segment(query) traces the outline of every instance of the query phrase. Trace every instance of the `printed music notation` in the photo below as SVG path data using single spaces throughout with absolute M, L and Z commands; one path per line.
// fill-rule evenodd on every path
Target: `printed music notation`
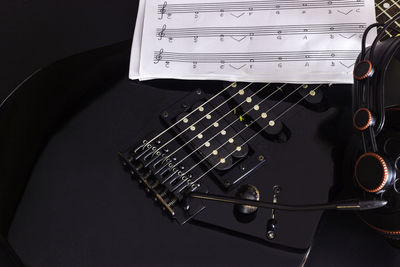
M 184 53 L 168 52 L 161 48 L 159 51 L 154 51 L 154 63 L 156 64 L 161 61 L 168 62 L 197 63 L 215 63 L 219 64 L 232 63 L 244 63 L 248 62 L 252 63 L 261 62 L 280 62 L 303 61 L 314 61 L 337 60 L 353 60 L 359 54 L 359 50 L 333 50 L 303 51 L 277 52 L 259 52 L 237 53 Z
M 366 27 L 366 23 L 340 23 L 336 24 L 320 24 L 298 25 L 259 26 L 245 27 L 210 27 L 188 28 L 167 28 L 165 23 L 162 28 L 157 28 L 156 35 L 160 41 L 163 38 L 171 39 L 182 38 L 219 37 L 217 38 L 222 38 L 226 36 L 237 37 L 271 36 L 292 35 L 324 34 L 343 34 L 347 33 L 356 34 L 362 34 Z M 240 38 L 234 40 L 241 41 Z
M 269 0 L 263 1 L 243 0 L 141 0 L 132 50 L 132 58 L 129 78 L 149 79 L 158 78 L 197 79 L 218 79 L 236 81 L 287 82 L 352 83 L 352 68 L 361 46 L 361 36 L 368 24 L 375 23 L 374 0 Z M 374 37 L 374 30 L 367 38 L 367 45 Z
M 219 2 L 195 3 L 169 4 L 165 1 L 157 6 L 157 12 L 162 19 L 164 14 L 168 14 L 171 15 L 175 13 L 208 13 L 213 12 L 217 13 L 232 12 L 245 12 L 249 11 L 252 12 L 270 10 L 300 9 L 332 8 L 355 7 L 360 7 L 364 6 L 364 0 L 319 0 L 307 1 L 285 0 L 272 0 L 268 1 L 252 1 L 230 2 Z

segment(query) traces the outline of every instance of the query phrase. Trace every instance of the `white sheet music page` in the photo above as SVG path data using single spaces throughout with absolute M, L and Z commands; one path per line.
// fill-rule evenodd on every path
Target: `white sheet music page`
M 143 80 L 159 78 L 226 80 L 235 81 L 306 83 L 353 83 L 352 72 L 355 60 L 360 51 L 362 33 L 368 25 L 375 22 L 374 0 L 269 0 L 263 1 L 191 0 L 141 0 L 132 49 L 130 72 L 130 78 Z M 368 36 L 367 44 L 371 43 L 376 34 L 374 29 Z

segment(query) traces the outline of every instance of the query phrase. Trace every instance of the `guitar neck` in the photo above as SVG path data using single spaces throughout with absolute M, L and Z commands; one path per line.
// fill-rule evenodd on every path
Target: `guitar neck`
M 400 0 L 377 0 L 375 4 L 376 12 L 376 16 L 377 22 L 384 23 L 388 21 L 400 13 Z M 385 38 L 390 38 L 397 35 L 396 31 L 394 30 L 388 30 L 387 29 Z M 393 28 L 400 30 L 400 24 L 399 22 L 395 22 Z

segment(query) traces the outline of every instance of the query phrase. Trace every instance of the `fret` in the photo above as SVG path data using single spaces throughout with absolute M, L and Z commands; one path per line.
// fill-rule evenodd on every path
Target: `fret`
M 400 4 L 398 2 L 400 1 L 396 1 L 392 0 L 390 1 L 399 8 L 400 8 Z
M 378 22 L 383 23 L 387 22 L 395 16 L 400 12 L 400 5 L 399 0 L 385 0 L 378 2 L 375 4 L 376 12 L 376 18 Z M 391 30 L 387 30 L 385 31 L 388 37 L 392 37 L 397 34 L 392 34 Z M 399 22 L 395 22 L 394 27 L 399 28 L 400 28 L 400 24 Z
M 395 14 L 398 13 L 398 8 L 395 6 L 391 6 L 387 9 L 382 8 L 380 5 L 376 5 L 376 7 L 383 12 L 379 15 L 384 14 L 388 17 L 386 18 L 388 18 L 385 22 L 390 19 L 392 19 Z M 400 27 L 400 22 L 399 24 L 396 20 L 395 25 L 398 27 Z
M 386 13 L 389 14 L 393 13 L 393 10 L 395 13 L 398 9 L 398 8 L 395 4 L 395 3 L 390 4 L 392 5 L 387 4 L 390 5 L 386 8 L 387 7 L 383 6 L 385 9 L 386 10 L 376 15 L 377 20 L 378 18 Z M 380 10 L 381 10 L 381 6 L 377 5 L 376 8 Z

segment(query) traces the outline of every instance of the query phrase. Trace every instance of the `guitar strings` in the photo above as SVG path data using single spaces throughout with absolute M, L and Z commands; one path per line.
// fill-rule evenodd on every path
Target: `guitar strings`
M 195 139 L 198 135 L 203 133 L 208 129 L 214 125 L 216 123 L 217 123 L 228 115 L 236 109 L 246 102 L 246 99 L 240 103 L 230 110 L 217 120 L 213 122 L 203 130 L 188 141 L 171 153 L 167 156 L 170 157 L 181 149 Z M 251 98 L 256 95 L 261 91 L 270 85 L 270 83 L 268 83 L 262 87 L 257 91 L 250 96 L 249 97 Z M 180 162 L 176 163 L 179 164 Z M 176 167 L 176 166 L 177 165 L 173 166 Z M 209 139 L 208 141 L 210 141 Z
M 239 118 L 237 118 L 220 131 L 205 142 L 201 145 L 200 146 L 193 150 L 172 167 L 173 168 L 184 161 L 184 160 L 190 156 L 202 147 L 207 143 L 208 143 L 216 137 L 223 131 L 227 129 L 229 127 L 234 123 L 239 120 L 241 119 Z M 277 92 L 281 90 L 288 84 L 284 84 L 282 85 L 277 87 L 277 89 L 265 98 L 258 102 L 256 105 L 260 105 L 261 104 L 268 99 Z M 251 108 L 248 110 L 243 114 L 240 116 L 243 116 L 247 114 L 255 108 Z M 232 110 L 231 111 L 225 114 L 224 117 L 221 117 L 218 121 L 226 116 L 229 115 Z M 208 129 L 210 127 L 208 127 L 205 129 L 200 133 L 202 133 Z M 193 140 L 196 136 L 195 137 L 188 141 L 186 144 Z M 172 155 L 168 155 L 169 157 Z M 251 97 L 250 95 L 251 98 L 254 94 Z
M 231 137 L 225 142 L 217 148 L 215 150 L 217 151 L 229 142 L 229 140 L 234 138 L 247 129 L 254 123 L 259 119 L 264 117 L 261 115 L 237 133 Z M 293 94 L 302 88 L 302 86 L 300 86 L 295 90 L 293 91 L 278 102 L 273 106 L 266 111 L 264 112 L 267 114 L 277 106 L 284 101 Z M 212 155 L 214 153 L 212 152 L 194 165 L 182 175 L 185 175 L 196 167 L 202 162 Z M 180 187 L 182 184 L 181 182 L 176 188 L 176 189 Z M 235 149 L 232 154 L 236 151 Z M 225 157 L 225 158 L 229 156 L 229 155 Z
M 315 91 L 322 86 L 322 84 L 311 90 L 310 91 L 309 93 L 293 104 L 274 119 L 274 122 L 278 120 L 289 111 L 306 98 L 312 95 L 312 91 L 316 92 Z M 191 186 L 193 184 L 197 182 L 201 179 L 208 173 L 215 168 L 220 164 L 222 164 L 220 160 L 218 163 L 213 166 L 193 181 L 183 186 L 178 192 L 180 192 L 186 188 L 187 186 Z M 246 144 L 261 133 L 263 131 L 272 125 L 268 124 L 265 126 L 260 130 L 240 145 L 242 146 Z M 232 155 L 237 150 L 234 150 L 229 154 L 225 157 L 228 157 Z M 173 191 L 175 191 L 180 187 L 178 187 Z M 247 127 L 243 129 L 247 129 L 249 127 Z M 261 117 L 257 118 L 258 119 Z
M 299 90 L 303 87 L 301 86 L 300 86 L 294 90 L 289 94 L 283 98 L 278 102 L 271 107 L 266 111 L 264 112 L 267 114 L 273 109 Z M 232 139 L 234 138 L 246 129 L 247 129 L 254 123 L 259 119 L 261 118 L 261 115 L 258 117 L 253 121 L 241 130 L 234 135 L 235 136 L 229 137 Z M 182 175 L 185 175 L 190 171 L 192 170 L 202 162 L 214 153 L 211 152 L 211 153 L 198 162 L 188 170 Z M 217 148 L 215 150 L 217 151 L 230 141 L 229 140 L 228 138 L 228 140 Z M 229 127 L 228 125 L 226 128 Z M 216 134 L 219 135 L 219 134 L 220 133 Z
M 173 166 L 174 167 L 175 167 L 179 164 L 189 156 L 195 152 L 197 150 L 203 146 L 204 146 L 204 142 L 202 145 L 197 148 L 197 149 L 193 151 L 188 155 Z M 392 4 L 387 10 L 394 6 L 398 1 L 391 1 L 393 2 Z M 383 14 L 387 12 L 384 11 L 377 15 L 377 17 L 378 17 Z M 186 143 L 184 145 L 188 144 L 191 141 L 197 137 L 194 137 Z M 183 147 L 181 147 L 175 151 L 171 154 L 169 155 L 171 155 L 175 153 L 180 149 Z M 382 2 L 376 5 L 379 9 L 380 7 L 379 5 L 385 1 L 382 1 Z M 232 125 L 232 123 L 228 125 L 228 126 L 224 128 L 224 130 L 231 125 Z M 208 141 L 212 140 L 214 137 L 218 135 L 219 134 L 217 134 L 209 140 Z M 207 127 L 206 129 L 201 132 L 202 133 L 210 127 Z M 248 112 L 244 113 L 247 114 L 247 113 Z M 251 111 L 250 109 L 249 111 Z M 389 17 L 390 19 L 390 16 Z
M 153 138 L 148 142 L 149 144 L 161 136 L 174 127 L 184 119 L 183 117 L 182 119 L 181 119 L 177 121 L 169 127 L 167 128 L 163 131 Z M 232 87 L 236 87 L 236 82 L 234 82 L 232 83 L 226 87 L 221 91 L 217 94 L 215 95 L 204 103 L 204 104 L 208 103 L 218 96 L 220 95 L 227 90 Z M 199 109 L 201 107 L 197 107 L 199 108 L 195 109 L 189 113 L 186 117 L 189 116 Z
M 396 16 L 400 13 L 400 11 L 398 12 L 393 16 L 388 13 L 391 8 L 395 5 L 400 9 L 399 0 L 396 1 L 392 0 L 391 0 L 392 4 L 392 5 L 385 9 L 384 7 L 381 7 L 381 4 L 386 1 L 384 0 L 377 4 L 375 4 L 375 7 L 381 11 L 380 13 L 376 15 L 377 20 L 379 21 L 378 18 L 382 15 L 384 14 L 388 19 L 384 20 L 383 23 L 385 23 L 389 20 Z M 386 35 L 390 38 L 394 36 L 387 30 L 385 30 Z M 400 24 L 397 22 L 395 22 L 396 26 L 400 28 Z
M 220 104 L 215 108 L 199 119 L 194 123 L 189 126 L 178 134 L 176 135 L 161 146 L 154 151 L 153 154 L 155 154 L 161 149 L 177 138 L 185 132 L 193 127 L 199 122 L 215 111 L 232 99 L 241 92 L 240 91 L 239 89 L 238 91 L 226 100 Z M 245 90 L 253 84 L 254 83 L 249 83 L 244 87 L 240 90 Z M 201 106 L 202 107 L 207 103 L 211 101 L 207 101 L 196 109 L 194 110 L 199 110 Z M 179 121 L 183 120 L 182 121 L 186 118 L 187 120 L 187 116 L 185 116 Z M 193 112 L 189 113 L 190 114 L 194 113 Z M 167 128 L 170 129 L 171 127 Z M 176 123 L 173 124 L 176 125 Z

